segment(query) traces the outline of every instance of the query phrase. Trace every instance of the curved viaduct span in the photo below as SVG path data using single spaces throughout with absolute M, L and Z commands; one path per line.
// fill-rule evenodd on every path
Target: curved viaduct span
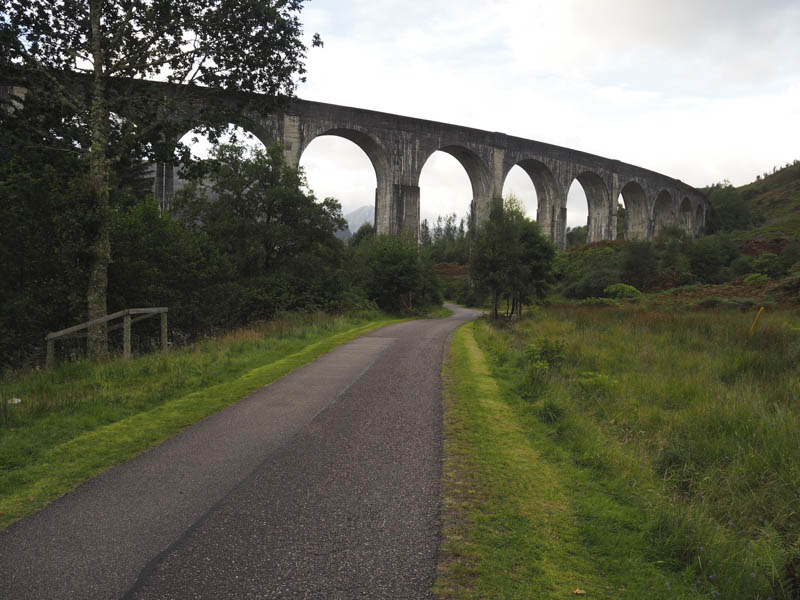
M 281 143 L 289 165 L 297 166 L 306 147 L 320 135 L 336 135 L 354 142 L 367 154 L 376 172 L 375 219 L 377 233 L 400 233 L 408 230 L 418 235 L 420 220 L 420 173 L 428 158 L 436 151 L 448 152 L 462 164 L 471 181 L 473 213 L 479 223 L 487 219 L 492 198 L 501 196 L 506 175 L 517 164 L 531 177 L 538 198 L 537 221 L 544 232 L 560 248 L 566 247 L 566 214 L 567 192 L 576 178 L 586 193 L 588 208 L 588 242 L 617 238 L 617 200 L 621 193 L 627 210 L 625 239 L 651 239 L 665 226 L 678 226 L 694 237 L 703 230 L 709 205 L 705 195 L 676 179 L 626 163 L 559 146 L 489 131 L 344 106 L 294 99 L 271 108 L 265 96 L 249 93 L 236 93 L 148 81 L 116 80 L 121 95 L 143 92 L 156 103 L 163 100 L 176 124 L 165 141 L 173 146 L 196 125 L 208 119 L 208 107 L 224 105 L 225 111 L 215 113 L 218 122 L 231 122 L 253 133 L 265 145 Z M 163 206 L 172 204 L 174 169 L 168 165 L 158 164 L 154 189 Z
M 625 239 L 651 239 L 663 227 L 676 224 L 692 235 L 698 235 L 704 227 L 709 203 L 703 194 L 678 180 L 636 166 L 575 150 L 495 132 L 354 108 L 295 99 L 277 115 L 277 140 L 282 142 L 289 164 L 297 165 L 303 152 L 312 140 L 321 135 L 337 135 L 353 141 L 368 155 L 375 169 L 377 182 L 375 208 L 376 229 L 380 233 L 418 232 L 420 220 L 420 173 L 427 159 L 436 151 L 448 152 L 460 162 L 469 176 L 473 192 L 472 207 L 479 223 L 487 219 L 491 199 L 501 196 L 505 178 L 515 165 L 522 167 L 532 180 L 538 198 L 537 221 L 547 236 L 561 248 L 566 247 L 566 214 L 567 192 L 576 178 L 586 193 L 588 208 L 588 241 L 614 240 L 617 233 L 617 198 L 622 194 L 627 212 Z

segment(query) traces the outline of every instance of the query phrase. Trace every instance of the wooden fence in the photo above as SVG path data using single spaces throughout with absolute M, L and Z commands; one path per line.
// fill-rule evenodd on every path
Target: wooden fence
M 76 337 L 84 337 L 88 334 L 83 331 L 94 325 L 98 325 L 122 317 L 124 322 L 109 327 L 108 331 L 123 328 L 123 359 L 131 360 L 131 324 L 152 317 L 157 314 L 161 314 L 161 350 L 166 353 L 168 348 L 167 335 L 167 307 L 156 307 L 154 308 L 133 308 L 123 310 L 55 332 L 50 333 L 45 337 L 46 343 L 46 368 L 51 369 L 55 363 L 55 340 Z M 141 315 L 134 318 L 133 315 Z

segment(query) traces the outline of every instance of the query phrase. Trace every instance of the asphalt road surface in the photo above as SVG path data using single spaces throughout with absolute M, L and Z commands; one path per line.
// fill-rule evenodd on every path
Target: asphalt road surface
M 428 598 L 434 578 L 439 539 L 441 456 L 441 362 L 450 332 L 478 313 L 451 306 L 455 314 L 447 319 L 413 321 L 382 328 L 338 348 L 137 457 L 90 480 L 36 514 L 0 532 L 0 600 L 50 599 L 317 598 Z

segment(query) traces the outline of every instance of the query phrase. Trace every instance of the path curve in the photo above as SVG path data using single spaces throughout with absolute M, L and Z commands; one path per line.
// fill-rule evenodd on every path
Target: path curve
M 412 321 L 381 328 L 339 347 L 137 457 L 90 480 L 39 512 L 0 532 L 0 598 L 18 599 L 65 598 L 424 598 L 430 595 L 438 550 L 441 461 L 441 362 L 448 337 L 457 326 L 479 315 L 475 312 L 449 305 L 454 314 L 446 319 Z

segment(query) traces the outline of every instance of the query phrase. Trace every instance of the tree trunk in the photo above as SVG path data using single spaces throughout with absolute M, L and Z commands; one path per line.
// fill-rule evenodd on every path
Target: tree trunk
M 105 99 L 105 78 L 103 70 L 103 55 L 101 25 L 102 0 L 91 0 L 90 5 L 90 17 L 92 33 L 92 50 L 94 73 L 91 110 L 91 124 L 92 142 L 89 154 L 91 187 L 94 204 L 95 237 L 91 247 L 91 261 L 87 294 L 87 308 L 89 321 L 107 315 L 107 299 L 108 267 L 110 260 L 110 242 L 109 171 L 110 167 L 107 155 L 109 139 L 109 119 Z M 102 356 L 108 353 L 107 324 L 91 326 L 88 332 L 88 353 L 91 358 Z

